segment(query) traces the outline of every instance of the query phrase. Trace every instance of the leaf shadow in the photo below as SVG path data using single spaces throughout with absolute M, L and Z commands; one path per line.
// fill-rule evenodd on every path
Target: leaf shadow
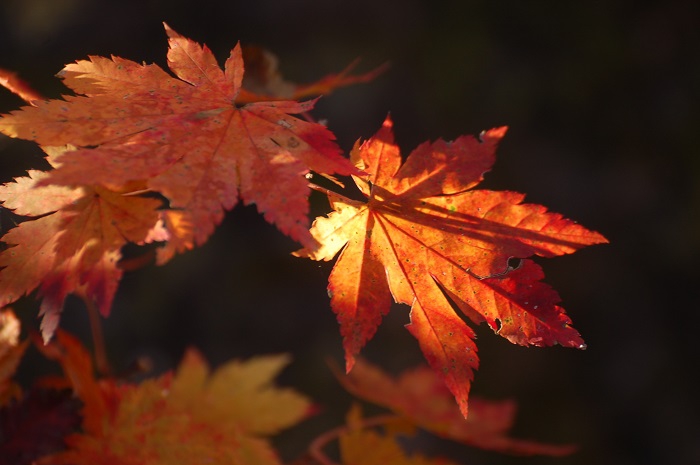
M 493 250 L 499 249 L 512 250 L 514 255 L 504 257 L 504 272 L 478 277 L 482 279 L 503 275 L 513 269 L 507 262 L 512 258 L 526 258 L 532 255 L 551 257 L 572 252 L 587 245 L 604 242 L 604 238 L 597 233 L 583 229 L 581 241 L 570 240 L 533 230 L 510 225 L 458 211 L 452 211 L 423 201 L 419 198 L 407 198 L 393 194 L 381 186 L 372 185 L 372 193 L 368 205 L 373 209 L 386 215 L 409 220 L 414 223 L 452 235 L 465 237 L 496 246 Z M 556 220 L 574 224 L 555 213 L 542 212 L 557 215 Z M 446 197 L 463 195 L 470 190 L 442 196 Z M 552 249 L 568 249 L 558 253 Z M 512 204 L 515 206 L 528 204 Z M 376 200 L 377 197 L 385 200 Z

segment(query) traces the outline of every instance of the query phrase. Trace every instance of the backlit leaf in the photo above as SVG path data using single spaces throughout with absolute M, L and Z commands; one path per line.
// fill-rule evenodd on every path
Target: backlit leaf
M 402 164 L 398 147 L 394 143 L 391 120 L 387 118 L 383 126 L 374 137 L 355 148 L 351 160 L 370 175 L 354 178 L 359 189 L 367 198 L 366 204 L 329 193 L 329 198 L 334 211 L 315 220 L 311 232 L 321 247 L 297 251 L 297 255 L 317 260 L 329 260 L 341 252 L 329 279 L 331 305 L 338 318 L 346 356 L 346 370 L 351 371 L 357 353 L 373 335 L 393 301 L 411 306 L 409 330 L 417 339 L 427 360 L 455 396 L 466 417 L 468 392 L 478 362 L 473 332 L 453 309 L 451 300 L 466 317 L 477 323 L 485 321 L 498 333 L 516 344 L 542 346 L 557 344 L 584 349 L 584 342 L 559 304 L 557 292 L 539 281 L 543 275 L 539 265 L 525 259 L 516 267 L 509 265 L 511 259 L 521 259 L 534 255 L 549 257 L 570 253 L 586 245 L 607 242 L 604 237 L 538 205 L 524 204 L 521 193 L 473 190 L 493 164 L 495 148 L 505 133 L 505 128 L 491 129 L 478 138 L 463 136 L 451 142 L 439 141 L 421 144 Z

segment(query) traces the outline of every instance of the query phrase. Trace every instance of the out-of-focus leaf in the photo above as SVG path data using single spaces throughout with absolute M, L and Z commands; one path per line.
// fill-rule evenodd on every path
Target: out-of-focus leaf
M 192 349 L 187 352 L 177 371 L 136 385 L 119 383 L 110 379 L 96 381 L 92 376 L 92 368 L 85 363 L 89 356 L 76 339 L 59 331 L 55 340 L 44 352 L 60 361 L 67 375 L 74 383 L 75 392 L 84 403 L 83 432 L 65 438 L 69 449 L 42 460 L 41 464 L 102 465 L 168 465 L 196 463 L 259 465 L 280 465 L 280 460 L 266 437 L 298 422 L 309 412 L 309 400 L 294 391 L 275 387 L 271 380 L 289 360 L 286 356 L 257 357 L 245 362 L 234 361 L 224 364 L 212 373 L 201 355 Z
M 427 458 L 417 454 L 411 455 L 406 454 L 400 446 L 395 435 L 389 433 L 381 434 L 376 431 L 362 427 L 360 410 L 356 406 L 348 413 L 347 424 L 347 430 L 340 435 L 340 444 L 342 464 L 347 465 L 454 465 L 451 461 L 441 458 Z
M 11 308 L 0 309 L 0 407 L 4 406 L 12 399 L 18 399 L 21 394 L 21 390 L 19 386 L 11 380 L 13 376 L 28 344 L 28 341 L 19 342 L 20 329 L 20 323 Z
M 560 456 L 572 453 L 577 447 L 570 445 L 555 445 L 520 439 L 511 438 L 507 436 L 515 418 L 516 406 L 513 401 L 489 401 L 477 398 L 470 401 L 470 415 L 465 419 L 455 404 L 451 394 L 437 375 L 428 367 L 422 366 L 407 370 L 394 380 L 380 369 L 359 358 L 351 373 L 345 375 L 336 366 L 334 370 L 341 384 L 351 393 L 363 399 L 388 408 L 408 419 L 417 426 L 441 437 L 484 449 L 517 455 L 543 455 Z

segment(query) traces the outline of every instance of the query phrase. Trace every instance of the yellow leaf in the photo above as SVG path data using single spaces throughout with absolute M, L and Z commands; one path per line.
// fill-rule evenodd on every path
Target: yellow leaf
M 450 465 L 453 463 L 441 458 L 430 459 L 419 455 L 408 456 L 401 448 L 396 440 L 396 435 L 390 434 L 383 435 L 373 430 L 363 429 L 359 407 L 355 405 L 348 414 L 347 422 L 348 426 L 347 431 L 340 435 L 340 444 L 342 465 Z
M 185 356 L 171 388 L 171 403 L 196 407 L 196 414 L 200 420 L 213 423 L 224 422 L 231 422 L 249 434 L 271 435 L 300 421 L 309 411 L 309 401 L 303 396 L 291 389 L 279 388 L 272 384 L 273 379 L 289 361 L 289 357 L 285 355 L 263 356 L 255 357 L 245 362 L 235 360 L 227 363 L 218 368 L 205 383 L 206 365 L 201 356 L 195 350 L 190 350 Z M 189 405 L 196 401 L 197 405 Z
M 286 356 L 258 357 L 245 362 L 229 362 L 211 374 L 203 357 L 194 350 L 188 350 L 176 374 L 168 373 L 158 378 L 145 381 L 138 385 L 120 384 L 113 380 L 85 383 L 75 393 L 85 402 L 83 432 L 66 438 L 68 450 L 41 460 L 40 464 L 101 465 L 172 465 L 201 463 L 211 464 L 280 465 L 280 461 L 266 436 L 300 421 L 308 410 L 309 401 L 291 390 L 276 388 L 271 380 L 288 361 Z M 59 331 L 56 344 L 65 346 L 49 353 L 60 361 L 71 380 L 93 376 L 83 364 L 65 360 L 70 357 L 80 359 L 87 353 L 74 339 Z M 92 403 L 100 403 L 107 408 L 95 409 Z M 278 416 L 272 420 L 272 412 L 276 412 Z M 70 370 L 82 371 L 79 376 Z M 101 418 L 92 418 L 98 411 Z

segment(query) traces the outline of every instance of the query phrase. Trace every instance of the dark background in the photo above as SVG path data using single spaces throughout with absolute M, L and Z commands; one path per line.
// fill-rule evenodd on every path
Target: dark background
M 389 60 L 393 67 L 371 84 L 339 90 L 319 103 L 315 116 L 327 119 L 344 150 L 375 132 L 389 110 L 394 118 L 397 139 L 406 154 L 421 141 L 442 137 L 448 139 L 505 124 L 511 127 L 483 187 L 526 192 L 530 202 L 540 203 L 606 235 L 612 242 L 557 259 L 538 260 L 588 345 L 588 350 L 518 348 L 483 327 L 477 329 L 482 365 L 472 389 L 475 396 L 517 399 L 521 409 L 513 434 L 544 441 L 580 443 L 581 451 L 569 458 L 514 458 L 467 448 L 452 449 L 441 443 L 429 443 L 429 454 L 449 453 L 463 464 L 700 464 L 700 428 L 697 389 L 699 305 L 696 268 L 700 257 L 700 172 L 698 114 L 700 19 L 698 2 L 673 0 L 655 4 L 629 1 L 587 2 L 442 1 L 394 0 L 312 1 L 4 0 L 0 1 L 0 67 L 16 71 L 44 94 L 54 97 L 66 91 L 53 75 L 68 63 L 90 55 L 114 55 L 164 66 L 167 47 L 162 20 L 184 35 L 207 44 L 223 62 L 236 41 L 261 44 L 278 54 L 286 78 L 307 83 L 362 56 L 361 72 Z M 287 459 L 299 454 L 315 434 L 340 422 L 350 402 L 325 367 L 324 356 L 341 357 L 341 340 L 324 290 L 331 265 L 291 258 L 296 245 L 263 221 L 252 208 L 237 207 L 207 244 L 160 268 L 152 267 L 126 275 L 105 328 L 110 357 L 119 369 L 141 354 L 154 358 L 157 371 L 174 367 L 186 346 L 197 345 L 213 363 L 258 353 L 291 352 L 296 360 L 281 378 L 317 399 L 325 411 L 278 440 Z M 393 372 L 422 361 L 416 342 L 404 328 L 409 308 L 397 305 L 363 354 Z M 0 170 L 5 181 L 41 164 L 41 155 L 32 144 L 0 136 Z M 62 324 L 90 341 L 85 313 L 78 300 L 69 299 Z M 15 305 L 26 327 L 36 327 L 37 302 L 26 298 Z M 15 109 L 23 103 L 8 92 L 0 91 L 0 112 Z M 29 380 L 40 365 L 30 354 L 20 374 Z M 321 197 L 313 195 L 313 208 L 319 215 L 326 208 Z

